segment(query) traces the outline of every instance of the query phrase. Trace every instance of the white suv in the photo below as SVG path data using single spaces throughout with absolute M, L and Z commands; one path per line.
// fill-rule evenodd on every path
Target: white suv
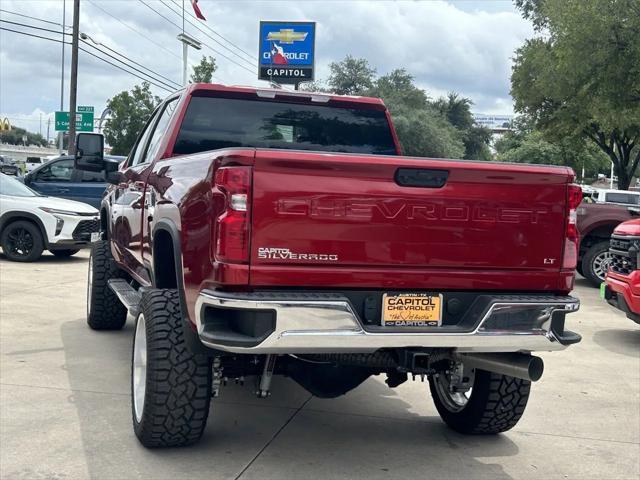
M 16 179 L 0 174 L 0 246 L 8 260 L 27 262 L 37 260 L 45 249 L 60 257 L 68 257 L 78 252 L 80 248 L 88 246 L 99 237 L 99 212 L 88 204 L 64 199 L 39 195 Z

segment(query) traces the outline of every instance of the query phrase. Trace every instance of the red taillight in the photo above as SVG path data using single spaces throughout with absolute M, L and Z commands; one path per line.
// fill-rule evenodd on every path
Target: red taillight
M 217 170 L 215 177 L 215 187 L 225 195 L 225 210 L 216 220 L 215 256 L 217 261 L 229 263 L 248 263 L 249 259 L 250 230 L 251 178 L 251 167 L 243 166 L 235 166 L 231 167 L 222 167 Z
M 567 190 L 567 199 L 568 217 L 566 221 L 566 228 L 563 261 L 562 267 L 566 269 L 575 269 L 577 264 L 579 243 L 579 234 L 577 226 L 577 209 L 582 200 L 582 191 L 579 185 L 569 184 Z

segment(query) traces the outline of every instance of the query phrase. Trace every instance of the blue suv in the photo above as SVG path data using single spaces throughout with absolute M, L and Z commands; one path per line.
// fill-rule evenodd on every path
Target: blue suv
M 64 198 L 89 204 L 99 209 L 107 184 L 104 171 L 98 172 L 81 171 L 74 168 L 74 158 L 70 156 L 61 156 L 42 165 L 25 175 L 23 183 L 42 195 Z M 106 157 L 120 160 L 124 157 Z

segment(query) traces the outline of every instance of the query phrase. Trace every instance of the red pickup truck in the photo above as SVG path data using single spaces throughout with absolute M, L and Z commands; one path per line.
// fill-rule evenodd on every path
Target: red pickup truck
M 640 251 L 640 219 L 633 219 L 620 224 L 614 231 L 610 243 L 610 251 L 611 259 L 606 277 L 606 282 L 601 285 L 602 296 L 613 306 L 625 312 L 628 318 L 640 324 L 640 270 L 638 266 Z
M 532 382 L 540 378 L 544 364 L 531 352 L 561 350 L 581 338 L 564 327 L 566 313 L 576 312 L 580 302 L 571 296 L 578 251 L 576 211 L 582 196 L 571 169 L 563 167 L 403 157 L 387 109 L 379 99 L 195 83 L 166 99 L 154 112 L 125 163 L 118 169 L 102 156 L 102 137 L 91 134 L 77 135 L 76 167 L 85 170 L 105 170 L 110 186 L 101 208 L 102 240 L 93 245 L 89 268 L 87 322 L 92 329 L 119 329 L 130 313 L 136 320 L 132 359 L 132 417 L 135 434 L 146 447 L 186 445 L 199 439 L 205 428 L 211 400 L 226 381 L 256 377 L 255 393 L 267 398 L 273 375 L 287 375 L 318 397 L 340 396 L 374 375 L 384 375 L 391 389 L 413 376 L 427 377 L 437 410 L 448 425 L 459 432 L 477 434 L 501 433 L 513 427 L 524 412 Z

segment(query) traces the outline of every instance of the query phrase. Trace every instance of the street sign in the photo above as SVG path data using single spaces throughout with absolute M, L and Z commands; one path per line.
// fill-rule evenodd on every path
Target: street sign
M 94 107 L 90 106 L 78 106 L 76 116 L 76 131 L 92 132 L 94 128 Z M 55 131 L 69 131 L 69 112 L 65 112 L 55 111 Z
M 259 79 L 284 84 L 296 84 L 314 79 L 315 43 L 315 22 L 293 22 L 261 21 L 259 37 Z

